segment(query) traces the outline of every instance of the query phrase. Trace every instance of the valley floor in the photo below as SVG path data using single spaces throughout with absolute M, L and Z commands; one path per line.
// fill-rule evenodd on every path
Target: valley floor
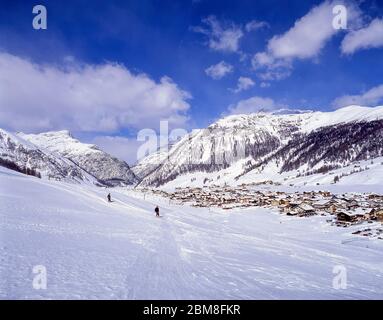
M 169 203 L 167 199 L 142 194 L 136 191 L 123 189 L 107 189 L 49 181 L 23 175 L 1 168 L 0 173 L 0 298 L 9 299 L 203 299 L 383 299 L 383 241 L 368 239 L 352 234 L 353 228 L 337 228 L 326 223 L 325 217 L 299 218 L 281 215 L 274 211 L 262 208 L 254 208 L 225 211 L 218 209 L 196 208 Z M 47 290 L 37 290 L 32 287 L 33 269 L 37 265 L 44 265 L 47 271 Z M 347 289 L 333 289 L 334 267 L 341 265 L 347 272 Z M 155 218 L 154 208 L 157 203 L 160 207 L 162 218 Z M 106 195 L 110 190 L 114 202 L 106 203 Z

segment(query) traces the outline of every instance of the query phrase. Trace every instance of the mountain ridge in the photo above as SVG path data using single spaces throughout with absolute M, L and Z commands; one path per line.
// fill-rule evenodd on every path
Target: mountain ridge
M 206 128 L 190 134 L 180 141 L 170 150 L 166 160 L 156 165 L 158 169 L 143 178 L 139 186 L 153 186 L 158 187 L 184 174 L 196 172 L 212 172 L 224 170 L 241 160 L 247 159 L 248 162 L 256 162 L 266 158 L 295 139 L 308 135 L 316 130 L 329 126 L 334 126 L 344 123 L 350 123 L 369 122 L 383 119 L 383 106 L 373 107 L 350 106 L 330 112 L 312 111 L 306 113 L 275 115 L 271 113 L 260 112 L 247 115 L 231 115 L 217 121 Z M 250 167 L 255 164 L 251 163 Z
M 116 158 L 103 151 L 93 144 L 85 144 L 74 138 L 68 130 L 55 131 L 51 131 L 38 134 L 27 134 L 20 132 L 13 134 L 1 129 L 0 133 L 1 151 L 0 157 L 3 161 L 12 162 L 17 166 L 24 169 L 31 166 L 44 177 L 68 180 L 83 181 L 110 186 L 125 185 L 131 185 L 137 183 L 137 178 L 131 170 L 127 163 Z M 60 162 L 64 169 L 60 171 Z
M 297 175 L 307 175 L 316 172 L 325 172 L 363 160 L 378 158 L 383 156 L 383 106 L 367 107 L 353 105 L 330 112 L 315 111 L 286 113 L 261 112 L 245 115 L 230 115 L 216 121 L 204 129 L 194 130 L 176 142 L 166 152 L 162 148 L 142 159 L 131 168 L 127 163 L 116 158 L 103 151 L 97 145 L 79 142 L 68 130 L 43 132 L 38 134 L 10 133 L 0 128 L 0 156 L 4 166 L 13 164 L 23 172 L 29 170 L 44 177 L 82 181 L 110 186 L 160 187 L 185 175 L 193 179 L 193 175 L 205 174 L 207 180 L 213 180 L 212 176 L 228 175 L 234 176 L 232 183 L 246 176 L 256 179 L 272 168 L 281 174 L 285 172 L 293 172 Z

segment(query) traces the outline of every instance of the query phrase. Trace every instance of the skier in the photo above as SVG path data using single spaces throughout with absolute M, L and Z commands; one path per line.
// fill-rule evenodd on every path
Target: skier
M 157 206 L 156 205 L 154 212 L 155 210 L 156 216 L 156 217 L 160 217 L 159 211 L 159 207 Z
M 111 202 L 111 195 L 110 192 L 107 196 L 108 202 Z

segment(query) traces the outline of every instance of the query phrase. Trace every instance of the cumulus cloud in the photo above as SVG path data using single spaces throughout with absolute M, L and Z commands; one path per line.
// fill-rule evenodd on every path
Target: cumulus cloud
M 239 40 L 243 37 L 243 33 L 240 26 L 235 25 L 234 23 L 224 22 L 220 22 L 215 16 L 211 15 L 206 18 L 202 19 L 203 26 L 192 27 L 191 29 L 195 32 L 200 33 L 206 36 L 208 40 L 207 44 L 211 49 L 216 51 L 231 52 L 239 52 Z
M 210 77 L 216 80 L 223 78 L 226 74 L 231 73 L 233 70 L 233 66 L 223 61 L 222 61 L 215 65 L 213 65 L 211 66 L 206 69 L 205 68 L 205 73 Z
M 255 54 L 252 60 L 253 68 L 257 70 L 264 70 L 263 75 L 263 79 L 268 80 L 280 80 L 286 78 L 291 74 L 292 66 L 292 62 L 297 59 L 312 59 L 317 57 L 326 44 L 339 30 L 333 27 L 333 23 L 334 15 L 332 10 L 339 1 L 326 1 L 312 8 L 307 14 L 296 21 L 293 27 L 283 34 L 272 37 L 268 42 L 266 50 Z M 347 7 L 348 21 L 358 21 L 360 14 L 359 9 L 350 3 Z
M 383 47 L 383 19 L 375 19 L 366 27 L 358 30 L 352 31 L 346 35 L 341 44 L 341 49 L 344 54 L 352 54 L 356 51 L 364 49 L 373 48 Z
M 62 66 L 37 64 L 23 58 L 5 53 L 0 53 L 0 125 L 15 130 L 31 131 L 54 130 L 63 128 L 72 130 L 83 131 L 114 132 L 127 128 L 157 127 L 160 120 L 168 120 L 171 125 L 182 126 L 187 120 L 186 113 L 190 106 L 187 101 L 191 98 L 190 94 L 182 90 L 169 77 L 163 77 L 157 82 L 144 74 L 134 74 L 122 65 L 115 63 L 104 63 L 99 65 L 72 63 Z
M 284 59 L 297 58 L 305 59 L 314 57 L 318 54 L 325 44 L 338 30 L 333 28 L 332 24 L 333 16 L 332 12 L 333 4 L 327 1 L 310 10 L 305 16 L 295 22 L 294 26 L 285 33 L 281 35 L 274 36 L 268 43 L 268 49 L 271 55 L 275 58 L 280 58 Z
M 255 84 L 255 83 L 251 78 L 247 77 L 244 77 L 240 76 L 238 80 L 237 86 L 233 91 L 236 93 L 246 90 L 254 86 Z
M 248 99 L 239 101 L 237 104 L 229 106 L 228 111 L 229 114 L 247 114 L 254 113 L 262 111 L 270 111 L 287 107 L 283 105 L 276 103 L 273 99 L 265 97 L 254 96 Z
M 116 157 L 125 161 L 131 165 L 136 163 L 138 159 L 137 158 L 137 151 L 142 143 L 141 141 L 137 141 L 137 139 L 132 138 L 128 138 L 120 136 L 97 136 L 93 138 L 92 143 L 97 145 L 103 150 Z
M 367 91 L 359 95 L 345 95 L 337 98 L 332 102 L 333 108 L 340 108 L 351 105 L 374 106 L 378 105 L 379 103 L 383 103 L 383 84 L 378 86 L 374 87 Z

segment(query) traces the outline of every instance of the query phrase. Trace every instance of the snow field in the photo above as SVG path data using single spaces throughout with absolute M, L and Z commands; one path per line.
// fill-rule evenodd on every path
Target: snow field
M 219 209 L 195 208 L 170 202 L 166 199 L 139 192 L 123 188 L 107 189 L 38 179 L 0 168 L 0 297 L 4 299 L 250 299 L 341 299 L 345 298 L 378 299 L 383 298 L 383 244 L 381 240 L 369 240 L 351 234 L 352 228 L 347 229 L 332 227 L 325 221 L 326 217 L 299 218 L 284 216 L 268 209 L 258 208 L 223 211 Z M 44 265 L 47 270 L 47 290 L 35 290 L 32 285 L 34 275 L 32 270 L 35 265 Z M 347 289 L 337 290 L 333 288 L 333 267 L 343 265 L 347 271 Z M 158 203 L 162 218 L 155 218 L 154 208 Z M 107 203 L 106 196 L 109 191 L 112 195 L 113 203 Z

